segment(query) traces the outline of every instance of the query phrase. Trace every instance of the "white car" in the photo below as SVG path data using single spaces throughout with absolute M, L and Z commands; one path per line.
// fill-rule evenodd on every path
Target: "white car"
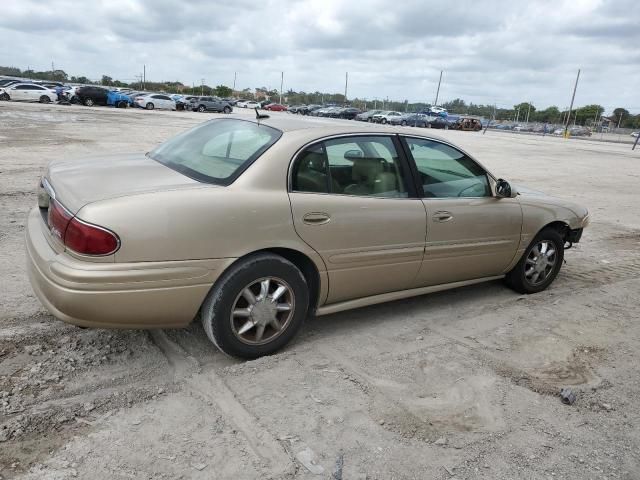
M 136 96 L 134 100 L 135 104 L 139 107 L 147 109 L 147 110 L 160 109 L 176 110 L 176 102 L 172 98 L 165 94 L 149 94 L 145 95 Z
M 632 132 L 630 135 L 633 137 L 637 137 L 640 136 L 640 132 Z
M 397 117 L 402 115 L 402 113 L 395 111 L 384 111 L 380 113 L 373 115 L 372 119 L 374 123 L 380 123 L 385 124 L 389 122 L 392 116 L 393 117 Z
M 256 107 L 260 108 L 260 104 L 258 102 L 254 101 L 244 101 L 236 103 L 236 106 L 242 108 L 248 108 L 255 109 Z
M 436 106 L 432 106 L 431 108 L 430 106 L 430 112 L 437 115 L 441 113 L 447 113 L 447 110 L 444 108 Z
M 45 87 L 31 83 L 17 83 L 4 88 L 0 88 L 0 100 L 29 101 L 44 103 L 49 103 L 57 100 L 57 95 L 51 90 Z

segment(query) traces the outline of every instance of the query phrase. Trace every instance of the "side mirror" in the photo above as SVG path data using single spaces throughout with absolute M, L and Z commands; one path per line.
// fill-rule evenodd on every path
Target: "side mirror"
M 363 158 L 364 156 L 363 152 L 361 150 L 357 150 L 353 149 L 354 150 L 347 150 L 344 154 L 344 158 L 350 160 L 358 159 L 359 158 Z
M 502 198 L 514 198 L 517 194 L 517 193 L 506 180 L 502 179 L 498 179 L 496 183 L 495 191 L 497 197 Z

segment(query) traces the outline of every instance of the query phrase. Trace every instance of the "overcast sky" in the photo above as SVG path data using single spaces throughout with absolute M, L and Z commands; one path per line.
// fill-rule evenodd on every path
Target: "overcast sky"
M 582 69 L 575 105 L 598 103 L 610 111 L 619 105 L 640 113 L 640 14 L 638 0 L 507 1 L 345 0 L 112 0 L 106 1 L 48 0 L 11 0 L 3 2 L 0 18 L 0 64 L 49 71 L 51 62 L 71 75 L 99 78 L 104 74 L 129 82 L 147 65 L 147 80 L 178 80 L 184 83 L 231 84 L 237 71 L 237 88 L 280 87 L 280 71 L 284 71 L 284 89 L 344 92 L 345 71 L 349 71 L 349 97 L 390 99 L 433 102 L 440 70 L 444 70 L 440 99 L 449 100 L 459 97 L 469 101 L 509 106 L 529 99 L 539 108 L 551 105 L 568 106 L 577 70 Z

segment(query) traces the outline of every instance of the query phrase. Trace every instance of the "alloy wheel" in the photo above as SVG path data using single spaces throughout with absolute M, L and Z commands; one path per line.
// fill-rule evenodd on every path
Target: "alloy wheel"
M 548 240 L 540 240 L 530 251 L 525 262 L 525 270 L 524 272 L 526 281 L 533 286 L 541 285 L 549 276 L 553 271 L 557 262 L 557 254 L 555 244 Z
M 261 345 L 271 342 L 281 335 L 287 328 L 292 320 L 295 308 L 295 298 L 292 288 L 283 280 L 276 277 L 265 277 L 254 281 L 242 289 L 234 301 L 230 317 L 232 331 L 238 340 L 249 345 Z

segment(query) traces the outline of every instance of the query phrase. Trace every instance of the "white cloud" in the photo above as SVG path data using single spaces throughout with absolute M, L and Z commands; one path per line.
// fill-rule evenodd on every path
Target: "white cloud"
M 610 110 L 619 105 L 640 112 L 640 103 L 635 82 L 640 73 L 639 33 L 634 0 L 534 1 L 525 3 L 502 0 L 448 2 L 408 0 L 360 0 L 356 2 L 329 0 L 206 1 L 202 0 L 112 0 L 108 2 L 94 2 L 21 0 L 4 6 L 0 22 L 1 63 L 19 67 L 47 70 L 52 62 L 70 74 L 98 78 L 103 74 L 131 82 L 146 63 L 148 79 L 199 83 L 203 77 L 209 85 L 230 84 L 238 71 L 238 87 L 279 87 L 281 71 L 285 71 L 285 89 L 340 92 L 344 87 L 344 71 L 350 71 L 350 96 L 432 101 L 441 68 L 444 72 L 441 99 L 461 98 L 478 103 L 496 103 L 502 107 L 529 100 L 540 107 L 567 105 L 577 68 L 583 69 L 576 104 L 600 103 Z

